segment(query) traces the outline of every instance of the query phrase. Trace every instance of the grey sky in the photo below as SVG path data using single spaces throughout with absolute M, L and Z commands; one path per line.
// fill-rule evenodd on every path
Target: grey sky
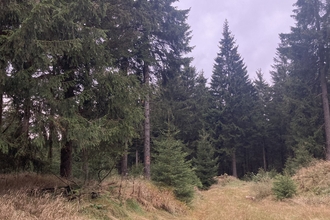
M 230 30 L 234 36 L 238 46 L 238 51 L 246 64 L 250 78 L 255 80 L 255 72 L 260 68 L 269 83 L 271 79 L 269 72 L 275 56 L 276 49 L 279 43 L 279 33 L 288 33 L 294 22 L 291 16 L 294 4 L 297 0 L 207 0 L 203 1 L 197 0 L 180 0 L 176 5 L 180 9 L 187 9 L 191 8 L 189 15 L 188 22 L 191 27 L 193 37 L 190 44 L 195 47 L 191 55 L 194 59 L 193 65 L 200 71 L 204 69 L 204 76 L 210 79 L 212 72 L 215 57 L 219 51 L 219 42 L 222 37 L 223 25 L 226 18 L 228 20 Z

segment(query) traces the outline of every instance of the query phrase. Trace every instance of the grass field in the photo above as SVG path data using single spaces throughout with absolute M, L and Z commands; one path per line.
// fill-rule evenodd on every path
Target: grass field
M 304 169 L 294 177 L 298 187 L 298 195 L 292 198 L 279 201 L 268 192 L 271 186 L 271 182 L 264 185 L 252 181 L 248 182 L 242 181 L 229 176 L 219 178 L 220 182 L 206 191 L 197 191 L 193 203 L 188 206 L 176 200 L 168 189 L 159 189 L 149 182 L 139 179 L 122 179 L 118 177 L 113 177 L 100 185 L 92 184 L 80 190 L 72 201 L 68 201 L 68 197 L 46 193 L 38 193 L 38 189 L 56 185 L 59 189 L 64 183 L 53 176 L 39 176 L 35 174 L 5 175 L 0 176 L 0 219 L 15 220 L 45 219 L 49 220 L 56 219 L 69 220 L 73 219 L 122 220 L 164 220 L 168 219 L 179 220 L 260 220 L 330 220 L 330 197 L 328 193 L 330 188 L 330 162 L 321 162 L 310 168 Z M 91 192 L 98 194 L 97 198 L 91 198 Z M 262 198 L 258 193 L 262 192 Z

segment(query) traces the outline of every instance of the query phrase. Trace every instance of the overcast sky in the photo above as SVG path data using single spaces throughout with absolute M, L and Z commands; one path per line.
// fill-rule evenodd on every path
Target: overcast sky
M 191 27 L 192 35 L 191 45 L 195 47 L 191 55 L 194 59 L 193 65 L 200 71 L 204 70 L 204 76 L 209 79 L 211 78 L 214 60 L 219 50 L 219 42 L 222 37 L 223 25 L 226 18 L 229 23 L 229 28 L 235 38 L 239 53 L 244 60 L 250 77 L 253 81 L 256 75 L 255 72 L 259 69 L 261 69 L 267 81 L 271 82 L 271 78 L 269 72 L 275 56 L 276 49 L 280 41 L 279 36 L 280 33 L 286 33 L 290 32 L 290 27 L 294 25 L 294 21 L 291 16 L 294 4 L 297 0 L 206 0 L 202 1 L 198 0 L 180 0 L 175 5 L 180 9 L 191 9 L 189 15 L 188 22 Z

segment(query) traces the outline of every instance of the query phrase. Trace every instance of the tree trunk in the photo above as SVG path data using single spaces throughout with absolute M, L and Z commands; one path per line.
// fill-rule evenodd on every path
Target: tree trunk
M 147 64 L 144 64 L 143 72 L 144 74 L 144 79 L 145 87 L 148 89 L 147 94 L 145 98 L 144 107 L 144 113 L 145 117 L 144 126 L 144 174 L 145 178 L 149 180 L 151 176 L 150 169 L 150 121 L 150 105 L 149 101 L 150 97 L 149 92 L 149 83 L 150 77 L 149 72 L 149 68 Z
M 265 142 L 265 138 L 263 136 L 263 165 L 264 171 L 267 171 L 267 162 L 266 149 L 265 144 L 266 146 Z
M 128 174 L 128 156 L 127 151 L 125 151 L 123 156 L 122 156 L 121 171 L 121 175 L 123 176 L 127 176 Z
M 51 119 L 50 117 L 49 127 L 49 131 L 48 148 L 48 160 L 50 164 L 52 164 L 53 156 L 53 145 L 54 141 L 53 143 L 55 137 L 54 136 L 55 128 L 53 120 L 54 120 L 54 111 L 55 110 L 51 109 L 50 113 Z
M 237 172 L 236 157 L 236 151 L 233 151 L 232 156 L 232 172 L 234 177 L 237 177 Z
M 71 178 L 72 176 L 72 159 L 73 159 L 72 155 L 73 147 L 73 143 L 72 141 L 67 139 L 68 130 L 69 125 L 67 124 L 66 123 L 65 128 L 66 128 L 63 134 L 63 140 L 65 144 L 65 146 L 61 149 L 60 168 L 60 176 L 66 178 Z M 73 86 L 69 86 L 65 93 L 65 99 L 69 99 L 75 96 L 74 92 L 74 88 Z M 72 71 L 69 75 L 70 76 L 63 81 L 67 82 L 71 82 L 74 81 L 74 74 Z M 68 69 L 70 68 L 66 66 L 64 69 Z M 68 65 L 67 63 L 64 65 Z
M 1 85 L 0 92 L 0 131 L 2 134 L 2 123 L 3 109 L 3 89 L 1 84 L 0 87 Z
M 62 148 L 61 149 L 60 168 L 60 176 L 66 178 L 71 178 L 72 176 L 72 149 L 73 151 L 72 141 L 66 141 L 65 144 L 66 145 Z
M 83 165 L 82 163 L 82 168 L 84 175 L 84 183 L 86 184 L 89 180 L 89 165 L 88 161 L 89 161 L 88 151 L 85 147 L 83 150 L 82 148 L 82 159 Z
M 137 149 L 136 148 L 135 157 L 135 161 L 136 167 L 138 167 L 139 161 L 139 153 Z
M 327 88 L 327 81 L 326 74 L 328 73 L 328 69 L 326 64 L 325 63 L 329 61 L 326 58 L 326 54 L 324 42 L 328 42 L 327 39 L 323 39 L 318 42 L 319 69 L 320 77 L 320 81 L 322 93 L 323 115 L 324 113 L 325 126 L 326 148 L 326 160 L 330 161 L 330 115 L 329 104 Z M 328 34 L 324 35 L 321 25 L 321 19 L 317 1 L 314 1 L 315 11 L 316 21 L 315 19 L 316 25 L 316 29 L 323 37 L 327 38 Z
M 30 99 L 26 98 L 24 102 L 24 114 L 22 124 L 22 130 L 24 137 L 25 141 L 27 141 L 28 143 L 29 135 L 29 129 L 31 113 L 30 110 Z
M 330 114 L 328 97 L 327 86 L 325 73 L 325 69 L 323 68 L 322 68 L 320 77 L 321 82 L 322 96 L 323 110 L 325 123 L 325 127 L 326 145 L 326 160 L 330 161 Z
M 264 171 L 267 171 L 267 167 L 266 154 L 266 150 L 264 145 L 263 147 L 263 167 Z

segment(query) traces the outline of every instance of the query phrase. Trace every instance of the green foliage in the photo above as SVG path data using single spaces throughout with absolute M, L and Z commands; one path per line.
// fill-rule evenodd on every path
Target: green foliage
M 294 157 L 292 157 L 288 158 L 285 164 L 284 172 L 292 176 L 293 175 L 300 169 L 303 167 L 307 167 L 313 160 L 313 158 L 309 151 L 305 148 L 307 147 L 297 147 L 294 151 Z
M 273 186 L 272 190 L 277 199 L 281 200 L 287 198 L 291 198 L 295 195 L 297 190 L 294 182 L 289 175 L 279 175 L 275 177 L 275 181 L 273 182 Z
M 139 163 L 138 165 L 132 165 L 129 171 L 129 175 L 135 177 L 139 177 L 143 175 L 143 171 L 144 167 L 143 164 Z
M 194 165 L 197 177 L 201 180 L 202 185 L 202 189 L 207 189 L 213 184 L 216 182 L 214 178 L 217 174 L 217 170 L 218 166 L 217 162 L 217 158 L 215 158 L 215 150 L 210 140 L 209 141 L 209 136 L 203 128 L 200 135 L 200 139 L 197 143 L 196 157 L 193 160 L 193 165 Z
M 243 179 L 246 181 L 261 182 L 267 182 L 275 177 L 278 173 L 274 170 L 268 171 L 263 170 L 265 169 L 259 168 L 258 173 L 256 173 L 256 174 L 252 172 L 253 173 L 248 173 L 244 175 Z
M 248 77 L 246 67 L 243 60 L 238 52 L 238 46 L 235 45 L 235 40 L 229 29 L 228 23 L 226 20 L 223 30 L 223 37 L 220 41 L 220 50 L 216 57 L 210 85 L 211 103 L 211 108 L 208 114 L 208 119 L 210 126 L 214 133 L 213 138 L 215 140 L 215 144 L 219 147 L 218 151 L 223 154 L 223 158 L 219 158 L 221 162 L 220 167 L 225 167 L 228 159 L 233 161 L 232 171 L 226 170 L 223 172 L 231 173 L 237 177 L 237 171 L 236 167 L 237 160 L 235 160 L 236 156 L 240 154 L 244 148 L 252 147 L 249 138 L 252 134 L 253 122 L 251 119 L 253 114 L 251 110 L 254 105 L 254 89 L 252 84 Z
M 192 167 L 191 162 L 186 160 L 187 153 L 183 152 L 184 145 L 181 141 L 177 140 L 169 134 L 167 134 L 159 140 L 155 141 L 154 143 L 157 154 L 154 155 L 154 162 L 151 169 L 152 173 L 152 180 L 166 186 L 173 187 L 176 197 L 180 200 L 188 203 L 192 200 L 194 193 L 194 186 L 200 186 L 200 183 Z

